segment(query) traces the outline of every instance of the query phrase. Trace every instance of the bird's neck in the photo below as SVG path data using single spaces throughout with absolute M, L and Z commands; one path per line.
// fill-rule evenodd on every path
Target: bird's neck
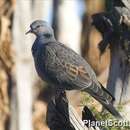
M 38 54 L 36 53 L 39 52 L 39 48 L 45 47 L 44 46 L 48 43 L 52 42 L 52 43 L 56 41 L 55 37 L 47 38 L 46 38 L 43 36 L 37 36 L 37 37 L 33 45 L 32 46 L 32 52 L 33 56 Z
M 54 36 L 49 37 L 41 36 L 43 35 L 39 36 L 38 35 L 37 40 L 39 40 L 43 42 L 44 43 L 53 42 L 57 41 L 56 40 Z

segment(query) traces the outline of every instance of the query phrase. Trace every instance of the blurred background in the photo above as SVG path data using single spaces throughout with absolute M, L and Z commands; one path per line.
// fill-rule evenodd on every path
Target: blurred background
M 31 48 L 32 44 L 35 39 L 35 36 L 31 35 L 26 36 L 25 33 L 29 28 L 30 23 L 37 19 L 41 19 L 47 21 L 54 29 L 55 35 L 57 40 L 65 44 L 83 56 L 87 60 L 94 70 L 97 75 L 99 81 L 105 86 L 106 86 L 109 71 L 110 57 L 110 52 L 109 47 L 100 59 L 99 55 L 99 51 L 97 45 L 101 41 L 102 37 L 100 33 L 91 25 L 91 16 L 92 14 L 106 10 L 109 4 L 107 0 L 0 0 L 0 130 L 48 130 L 45 119 L 46 119 L 46 107 L 49 100 L 53 92 L 49 89 L 47 84 L 40 80 L 36 73 L 31 53 Z M 68 92 L 68 97 L 70 101 L 79 113 L 80 114 L 81 93 L 76 91 Z

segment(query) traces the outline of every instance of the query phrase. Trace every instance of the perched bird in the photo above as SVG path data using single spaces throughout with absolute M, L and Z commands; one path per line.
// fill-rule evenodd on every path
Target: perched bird
M 57 92 L 60 91 L 60 92 L 66 90 L 81 90 L 87 92 L 93 97 L 97 100 L 113 115 L 118 118 L 122 118 L 118 111 L 113 107 L 112 102 L 114 98 L 97 80 L 96 76 L 94 72 L 88 63 L 79 55 L 71 49 L 56 40 L 54 34 L 52 27 L 48 25 L 48 23 L 44 21 L 40 20 L 35 20 L 30 26 L 30 30 L 25 34 L 32 33 L 36 35 L 36 39 L 32 47 L 32 54 L 34 59 L 36 70 L 37 72 L 40 77 L 51 85 L 54 86 Z

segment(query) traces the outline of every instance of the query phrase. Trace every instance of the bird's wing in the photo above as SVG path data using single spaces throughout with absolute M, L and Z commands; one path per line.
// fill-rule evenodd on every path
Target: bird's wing
M 103 89 L 99 82 L 95 79 L 95 75 L 92 69 L 91 68 L 83 58 L 70 49 L 60 44 L 55 43 L 57 44 L 52 44 L 51 48 L 49 45 L 48 50 L 50 54 L 52 58 L 53 56 L 52 64 L 48 64 L 48 71 L 53 80 L 58 82 L 58 85 L 60 85 L 66 89 L 71 89 L 69 90 L 75 89 L 82 90 L 87 92 L 97 100 L 110 112 L 117 117 L 121 117 L 119 113 L 116 111 L 111 102 L 112 102 L 114 98 L 112 96 L 107 90 Z M 53 70 L 52 68 L 53 65 Z
M 75 87 L 76 82 L 81 83 L 76 89 L 82 89 L 83 87 L 90 86 L 92 84 L 92 80 L 91 78 L 93 74 L 93 73 L 91 74 L 89 69 L 87 72 L 84 66 L 86 64 L 82 59 L 81 57 L 71 50 L 68 49 L 68 48 L 58 44 L 57 45 L 53 44 L 51 44 L 46 48 L 47 52 L 47 56 L 48 58 L 47 63 L 47 71 L 51 78 L 52 79 L 58 82 L 58 84 L 61 84 L 67 86 L 72 86 L 69 88 L 65 88 L 68 89 L 74 89 L 73 87 Z M 84 62 L 83 64 L 81 63 Z M 79 87 L 81 86 L 81 88 Z
M 85 91 L 83 90 L 87 90 L 87 92 L 91 95 L 93 94 L 104 101 L 104 102 L 109 101 L 107 102 L 112 102 L 114 99 L 112 95 L 104 88 L 102 86 L 100 83 L 95 83 L 86 70 L 84 66 L 81 65 L 81 66 L 74 65 L 70 63 L 64 63 L 63 61 L 62 66 L 64 66 L 64 71 L 66 72 L 66 76 L 69 77 L 70 81 L 68 82 L 71 83 L 71 87 L 73 84 L 73 86 L 75 89 L 79 89 Z
M 79 55 L 69 48 L 62 44 L 57 42 L 58 43 L 52 44 L 48 44 L 48 46 L 46 48 L 47 54 L 46 56 L 48 57 L 47 62 L 47 72 L 48 72 L 50 76 L 56 77 L 58 81 L 62 83 L 65 82 L 70 85 L 76 85 L 77 83 L 78 88 L 76 89 L 82 89 L 85 87 L 92 85 L 92 82 L 94 82 L 98 84 L 98 82 L 96 78 L 96 76 L 94 72 L 88 63 Z
M 106 100 L 110 101 L 114 98 L 106 91 L 104 91 L 105 89 L 106 88 L 102 89 L 102 87 L 97 80 L 94 72 L 92 69 L 82 57 L 67 47 L 59 43 L 55 43 L 57 44 L 51 44 L 47 49 L 49 54 L 51 55 L 48 60 L 50 60 L 50 57 L 54 57 L 53 58 L 48 64 L 47 68 L 50 76 L 52 76 L 52 78 L 60 84 L 66 86 L 68 86 L 69 87 L 64 89 L 78 89 L 83 90 L 87 88 L 89 89 L 90 94 L 93 93 L 94 93 L 98 96 L 103 99 L 108 99 Z

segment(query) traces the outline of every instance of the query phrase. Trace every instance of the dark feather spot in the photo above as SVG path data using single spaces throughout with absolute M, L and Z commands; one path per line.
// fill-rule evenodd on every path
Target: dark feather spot
M 52 37 L 52 34 L 46 33 L 42 35 L 44 35 L 47 39 L 48 38 Z

